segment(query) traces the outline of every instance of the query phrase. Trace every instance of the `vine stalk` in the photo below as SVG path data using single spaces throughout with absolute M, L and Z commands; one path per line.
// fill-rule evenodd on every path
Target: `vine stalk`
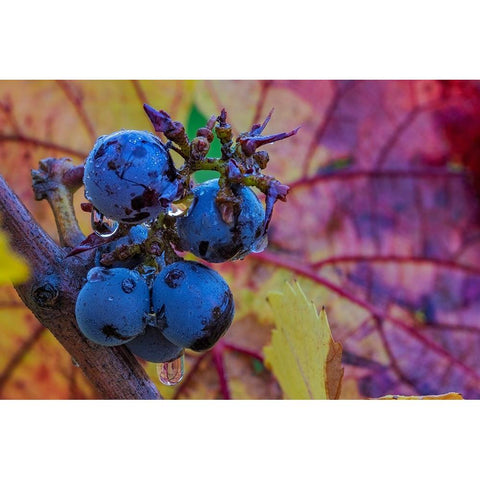
M 12 247 L 29 263 L 31 274 L 28 281 L 14 286 L 24 304 L 29 308 L 42 325 L 49 329 L 52 333 L 73 358 L 102 397 L 106 399 L 160 399 L 161 397 L 155 385 L 131 353 L 124 346 L 109 348 L 94 344 L 83 336 L 77 326 L 75 318 L 75 301 L 89 267 L 88 252 L 74 257 L 66 257 L 68 248 L 59 247 L 36 222 L 20 200 L 0 175 L 0 212 L 2 219 L 2 226 L 9 234 Z

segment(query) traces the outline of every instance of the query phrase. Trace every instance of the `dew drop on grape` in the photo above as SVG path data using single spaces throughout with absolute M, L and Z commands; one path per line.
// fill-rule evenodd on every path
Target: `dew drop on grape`
M 259 238 L 255 241 L 251 247 L 251 252 L 254 253 L 259 253 L 263 251 L 264 251 L 268 244 L 268 237 L 266 233 Z
M 133 292 L 136 286 L 136 285 L 135 281 L 131 278 L 127 278 L 122 281 L 121 287 L 124 292 L 128 294 Z
M 108 218 L 101 214 L 97 209 L 93 208 L 91 215 L 91 225 L 94 232 L 99 236 L 103 238 L 107 238 L 110 237 L 116 233 L 119 227 L 119 222 Z
M 105 281 L 110 274 L 108 270 L 106 268 L 102 267 L 92 267 L 87 274 L 87 281 L 91 283 L 94 282 L 101 282 Z
M 157 364 L 157 371 L 160 382 L 165 385 L 172 386 L 177 384 L 181 382 L 183 378 L 184 374 L 184 355 L 182 355 L 176 359 L 172 361 Z

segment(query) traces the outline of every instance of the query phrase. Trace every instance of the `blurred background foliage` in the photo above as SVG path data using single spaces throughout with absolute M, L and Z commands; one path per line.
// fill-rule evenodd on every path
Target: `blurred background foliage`
M 286 397 L 276 378 L 263 362 L 263 348 L 269 344 L 274 320 L 266 299 L 269 292 L 283 288 L 284 282 L 296 279 L 318 310 L 325 305 L 334 339 L 342 344 L 344 373 L 341 398 L 366 398 L 387 395 L 435 395 L 455 390 L 467 398 L 480 398 L 480 257 L 479 253 L 480 129 L 480 83 L 471 81 L 108 81 L 0 81 L 0 172 L 43 228 L 58 240 L 54 220 L 47 203 L 33 200 L 30 172 L 42 158 L 66 156 L 81 164 L 98 136 L 122 129 L 152 130 L 141 104 L 164 110 L 186 125 L 190 137 L 212 115 L 225 108 L 236 134 L 247 130 L 275 108 L 265 135 L 302 127 L 296 136 L 266 147 L 271 159 L 265 172 L 292 186 L 286 203 L 277 203 L 272 220 L 267 251 L 236 262 L 213 266 L 228 280 L 236 299 L 235 323 L 216 349 L 206 354 L 186 356 L 186 380 L 175 388 L 158 385 L 165 398 L 195 398 L 274 399 Z M 19 300 L 12 286 L 0 286 L 0 399 L 97 398 L 97 393 L 49 332 L 45 330 Z M 80 211 L 83 190 L 74 198 L 83 233 L 90 233 L 89 215 Z M 157 384 L 154 365 L 143 363 Z M 213 144 L 211 155 L 219 154 L 219 144 Z M 202 172 L 196 179 L 202 182 L 206 178 Z

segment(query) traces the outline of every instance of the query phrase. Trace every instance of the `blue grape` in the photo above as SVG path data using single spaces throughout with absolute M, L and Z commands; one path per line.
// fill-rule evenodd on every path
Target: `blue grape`
M 118 248 L 142 244 L 147 238 L 149 233 L 149 229 L 143 225 L 136 225 L 131 227 L 128 234 L 118 239 L 99 247 L 97 250 L 95 258 L 95 263 L 97 266 L 101 266 L 101 259 L 103 255 L 112 252 Z M 132 269 L 143 263 L 144 257 L 142 254 L 138 254 L 133 256 L 129 257 L 124 260 L 115 260 L 113 263 L 109 264 L 109 267 L 127 268 Z
M 123 268 L 114 268 L 110 269 L 99 267 L 93 267 L 87 275 L 87 282 L 80 291 L 76 302 L 75 313 L 78 325 L 83 334 L 92 341 L 101 345 L 110 346 L 120 345 L 129 341 L 144 331 L 145 327 L 145 320 L 150 308 L 150 300 L 149 289 L 143 277 L 135 271 Z
M 194 199 L 186 215 L 177 219 L 177 229 L 180 241 L 179 247 L 183 250 L 192 252 L 198 257 L 213 263 L 217 263 L 239 259 L 251 252 L 262 240 L 264 236 L 264 229 L 265 211 L 262 204 L 252 190 L 248 187 L 237 185 L 232 186 L 233 191 L 240 202 L 238 215 L 234 216 L 230 224 L 224 221 L 215 201 L 219 188 L 218 179 L 213 179 L 197 186 L 193 189 Z
M 131 341 L 126 344 L 130 351 L 139 357 L 147 361 L 157 363 L 170 362 L 183 355 L 184 349 L 168 341 L 159 329 L 152 326 L 147 325 L 144 333 L 136 337 Z
M 176 171 L 172 160 L 167 150 L 157 137 L 148 132 L 132 130 L 124 130 L 99 137 L 85 162 L 84 181 L 86 197 L 100 213 L 107 217 L 122 223 L 137 224 L 157 217 L 177 195 L 178 185 Z
M 200 351 L 206 350 L 212 347 L 227 330 L 232 322 L 234 314 L 234 306 L 232 294 L 225 280 L 214 270 L 197 262 L 189 261 L 179 261 L 169 265 L 159 272 L 153 284 L 152 293 L 152 301 L 153 309 L 156 314 L 158 325 L 165 337 L 171 342 L 180 347 Z

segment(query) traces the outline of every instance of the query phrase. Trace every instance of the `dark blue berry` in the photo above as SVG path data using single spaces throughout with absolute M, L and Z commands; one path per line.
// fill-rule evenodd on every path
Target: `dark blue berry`
M 182 355 L 184 350 L 176 345 L 167 340 L 159 329 L 151 326 L 147 326 L 144 333 L 136 337 L 130 342 L 129 341 L 126 345 L 133 354 L 149 362 L 160 363 L 169 362 L 174 360 Z
M 157 137 L 148 132 L 132 130 L 124 130 L 99 137 L 86 160 L 84 174 L 85 196 L 101 214 L 122 223 L 138 224 L 153 219 L 166 208 L 177 195 L 178 185 L 174 164 L 167 150 Z
M 150 308 L 150 301 L 149 290 L 146 282 L 141 275 L 134 271 L 123 268 L 114 268 L 110 269 L 99 267 L 95 267 L 89 271 L 86 283 L 79 292 L 76 303 L 75 312 L 78 325 L 83 334 L 93 342 L 107 346 L 119 345 L 128 342 L 145 330 L 145 320 Z
M 232 189 L 240 203 L 228 223 L 223 217 L 215 200 L 219 190 L 218 179 L 213 179 L 197 186 L 193 189 L 194 199 L 186 215 L 177 219 L 177 228 L 180 240 L 180 249 L 194 253 L 198 257 L 210 262 L 216 263 L 240 259 L 252 251 L 262 250 L 259 246 L 264 238 L 265 209 L 255 194 L 249 187 L 234 185 Z
M 234 314 L 234 306 L 232 294 L 225 280 L 216 272 L 210 268 L 199 263 L 190 261 L 179 261 L 165 267 L 157 276 L 153 284 L 152 295 L 152 304 L 157 317 L 158 326 L 169 341 L 183 348 L 187 348 L 197 351 L 210 349 L 227 330 L 232 322 Z

